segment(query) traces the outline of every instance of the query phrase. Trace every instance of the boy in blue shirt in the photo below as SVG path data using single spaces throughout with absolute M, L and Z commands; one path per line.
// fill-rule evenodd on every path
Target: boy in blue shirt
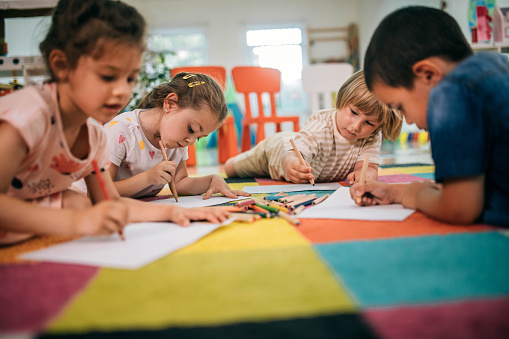
M 350 190 L 352 198 L 362 197 L 361 204 L 366 205 L 400 203 L 409 208 L 416 208 L 431 217 L 448 223 L 461 224 L 481 223 L 509 227 L 509 70 L 507 58 L 499 54 L 485 53 L 474 54 L 455 20 L 446 13 L 436 9 L 424 7 L 406 7 L 392 13 L 381 22 L 373 35 L 365 56 L 364 69 L 367 86 L 379 100 L 391 107 L 401 111 L 409 124 L 414 123 L 420 128 L 429 130 L 436 182 L 417 182 L 406 184 L 387 184 L 376 182 L 353 185 Z

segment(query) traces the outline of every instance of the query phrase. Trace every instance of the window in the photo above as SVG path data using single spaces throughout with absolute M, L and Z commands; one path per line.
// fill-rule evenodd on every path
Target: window
M 132 110 L 137 106 L 148 92 L 161 83 L 170 79 L 170 70 L 175 67 L 182 66 L 194 66 L 208 64 L 208 50 L 207 41 L 204 29 L 196 28 L 194 29 L 187 29 L 155 31 L 150 34 L 147 40 L 147 50 L 144 55 L 141 68 L 133 94 L 131 101 L 127 106 L 125 110 Z
M 283 115 L 301 115 L 302 122 L 307 118 L 306 112 L 308 105 L 308 100 L 302 88 L 301 75 L 303 64 L 303 43 L 302 28 L 293 26 L 295 27 L 276 28 L 248 29 L 246 33 L 246 42 L 249 52 L 249 62 L 253 65 L 279 69 L 282 74 L 282 87 L 277 99 L 278 101 L 277 106 L 278 114 Z
M 204 29 L 188 29 L 184 30 L 176 30 L 155 32 L 148 37 L 148 49 L 155 52 L 161 52 L 165 54 L 165 62 L 169 69 L 179 66 L 195 66 L 208 64 L 207 40 Z

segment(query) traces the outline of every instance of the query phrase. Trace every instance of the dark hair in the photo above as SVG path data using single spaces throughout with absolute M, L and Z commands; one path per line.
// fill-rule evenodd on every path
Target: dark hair
M 178 98 L 177 104 L 179 108 L 191 108 L 197 110 L 207 107 L 218 117 L 218 121 L 222 122 L 225 118 L 227 114 L 227 107 L 224 94 L 221 88 L 215 80 L 208 75 L 196 73 L 188 73 L 182 72 L 175 75 L 170 82 L 166 82 L 159 85 L 146 95 L 137 107 L 139 109 L 148 109 L 157 107 L 162 108 L 168 94 L 175 93 Z
M 144 38 L 146 26 L 145 20 L 136 9 L 119 1 L 101 0 L 60 0 L 56 6 L 53 13 L 51 26 L 45 38 L 40 44 L 39 48 L 45 61 L 52 80 L 57 80 L 49 64 L 49 57 L 52 50 L 58 49 L 64 52 L 71 68 L 75 67 L 81 55 L 92 55 L 97 58 L 101 56 L 104 51 L 104 42 L 111 42 L 122 44 L 129 44 L 142 50 L 146 47 Z
M 364 69 L 367 87 L 371 90 L 375 82 L 380 81 L 391 87 L 403 87 L 409 89 L 413 88 L 414 75 L 411 67 L 419 61 L 432 56 L 439 57 L 451 62 L 458 62 L 473 54 L 473 53 L 458 24 L 449 14 L 435 8 L 416 6 L 399 9 L 385 17 L 376 30 L 372 37 L 366 52 L 364 63 Z

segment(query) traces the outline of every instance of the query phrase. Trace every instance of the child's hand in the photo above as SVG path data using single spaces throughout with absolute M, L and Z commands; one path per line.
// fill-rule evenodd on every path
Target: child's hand
M 312 179 L 315 179 L 311 173 L 312 169 L 307 161 L 305 166 L 301 165 L 299 160 L 296 156 L 292 158 L 287 160 L 286 163 L 286 175 L 289 181 L 300 184 L 307 183 Z
M 390 192 L 390 187 L 388 184 L 376 181 L 368 181 L 366 184 L 356 183 L 350 188 L 350 193 L 353 200 L 357 201 L 357 197 L 361 199 L 359 205 L 367 206 L 376 205 L 385 205 L 389 204 L 394 203 L 391 199 Z
M 347 175 L 347 182 L 351 185 L 360 181 L 361 171 L 354 171 Z
M 126 205 L 119 201 L 103 201 L 91 207 L 80 210 L 75 210 L 72 217 L 71 224 L 73 228 L 72 235 L 108 235 L 122 231 L 128 222 L 128 210 Z
M 249 196 L 252 194 L 239 190 L 232 190 L 228 185 L 223 178 L 217 175 L 214 175 L 211 181 L 210 187 L 205 194 L 203 198 L 204 200 L 209 198 L 215 193 L 220 193 L 229 198 L 235 199 L 239 196 Z
M 177 165 L 174 161 L 162 161 L 147 171 L 145 172 L 147 177 L 148 185 L 162 185 L 167 183 L 171 181 L 175 176 Z
M 171 206 L 172 208 L 170 215 L 170 220 L 182 226 L 187 226 L 190 224 L 190 220 L 207 220 L 213 223 L 219 223 L 224 221 L 228 219 L 229 213 L 221 208 L 215 207 L 193 208 L 185 208 L 177 206 Z

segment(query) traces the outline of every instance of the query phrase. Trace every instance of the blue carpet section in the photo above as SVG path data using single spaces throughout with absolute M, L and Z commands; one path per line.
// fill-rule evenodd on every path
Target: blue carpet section
M 349 289 L 355 299 L 364 307 L 382 306 L 423 303 L 495 296 L 509 293 L 509 238 L 497 232 L 469 233 L 451 235 L 393 239 L 388 240 L 325 244 L 315 245 L 316 249 Z
M 432 173 L 422 173 L 412 174 L 412 175 L 422 178 L 428 179 L 435 180 L 435 176 L 434 172 Z

